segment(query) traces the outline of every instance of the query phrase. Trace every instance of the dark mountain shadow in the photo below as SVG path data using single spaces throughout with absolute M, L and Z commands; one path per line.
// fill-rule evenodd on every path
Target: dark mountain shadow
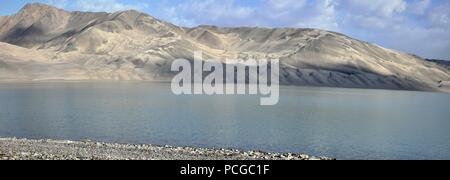
M 43 35 L 45 34 L 44 30 L 41 28 L 34 25 L 29 26 L 31 27 L 24 27 L 16 28 L 7 34 L 6 38 L 2 39 L 1 41 L 5 42 L 19 46 L 25 47 L 29 47 L 39 42 L 45 42 Z

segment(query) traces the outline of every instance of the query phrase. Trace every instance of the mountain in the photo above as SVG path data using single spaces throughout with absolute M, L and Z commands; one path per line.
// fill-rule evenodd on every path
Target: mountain
M 137 11 L 124 11 L 112 13 L 70 12 L 41 4 L 28 4 L 15 15 L 0 18 L 0 61 L 0 80 L 158 80 L 169 81 L 174 74 L 169 70 L 173 59 L 182 58 L 193 60 L 193 51 L 203 51 L 204 56 L 222 60 L 226 63 L 234 63 L 225 59 L 280 58 L 280 83 L 287 85 L 297 85 L 364 88 L 398 89 L 409 90 L 440 91 L 450 92 L 450 70 L 438 64 L 413 55 L 389 49 L 354 39 L 339 33 L 313 29 L 278 28 L 279 29 L 242 27 L 238 28 L 224 28 L 212 26 L 200 26 L 192 28 L 179 27 Z
M 428 61 L 433 62 L 448 69 L 450 69 L 450 61 L 446 60 L 429 59 L 427 59 Z
M 8 17 L 2 16 L 0 16 L 0 24 L 4 24 L 3 23 L 6 19 Z

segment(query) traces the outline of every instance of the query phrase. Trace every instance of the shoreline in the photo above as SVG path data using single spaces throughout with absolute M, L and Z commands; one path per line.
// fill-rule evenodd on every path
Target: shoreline
M 0 160 L 335 160 L 332 158 L 311 156 L 304 154 L 282 153 L 270 153 L 258 151 L 242 151 L 230 149 L 219 149 L 203 148 L 185 147 L 163 146 L 144 144 L 124 144 L 85 141 L 53 140 L 47 139 L 38 140 L 9 138 L 0 138 Z
M 166 81 L 167 80 L 66 80 L 62 79 L 60 80 L 56 79 L 52 80 L 4 80 L 0 79 L 0 85 L 5 84 L 30 84 L 53 83 L 150 83 L 167 84 L 171 84 L 170 80 Z M 450 94 L 450 90 L 441 90 L 437 89 L 433 90 L 422 89 L 397 89 L 378 87 L 380 88 L 368 87 L 350 87 L 338 86 L 316 85 L 318 86 L 313 85 L 309 85 L 287 84 L 280 84 L 279 87 L 292 87 L 315 88 L 323 88 L 340 89 L 373 90 L 389 91 L 404 92 L 414 92 L 433 93 L 437 93 Z

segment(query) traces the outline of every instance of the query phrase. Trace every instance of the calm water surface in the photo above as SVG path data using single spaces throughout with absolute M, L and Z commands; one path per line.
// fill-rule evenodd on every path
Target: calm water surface
M 169 84 L 155 83 L 108 83 L 104 82 L 74 83 L 40 83 L 0 84 L 0 136 L 7 137 L 65 139 L 76 140 L 89 139 L 106 142 L 164 144 L 183 146 L 238 148 L 244 150 L 258 150 L 284 152 L 297 152 L 335 157 L 339 159 L 450 159 L 450 94 L 419 92 L 301 87 L 282 87 L 279 105 L 266 107 L 259 106 L 259 96 L 176 96 L 171 93 Z

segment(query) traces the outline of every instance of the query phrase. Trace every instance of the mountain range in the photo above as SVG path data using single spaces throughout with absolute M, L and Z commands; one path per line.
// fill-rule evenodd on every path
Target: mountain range
M 265 59 L 278 58 L 280 62 L 280 83 L 286 85 L 324 86 L 331 87 L 392 89 L 450 92 L 450 67 L 444 62 L 427 60 L 418 56 L 382 47 L 378 45 L 358 40 L 339 33 L 315 29 L 242 27 L 230 28 L 212 26 L 180 27 L 153 17 L 147 14 L 132 10 L 112 13 L 98 12 L 70 12 L 43 4 L 27 4 L 18 12 L 10 16 L 0 16 L 0 81 L 95 80 L 134 80 L 169 81 L 175 73 L 170 71 L 171 61 L 181 58 L 192 60 L 195 51 L 202 51 L 206 59 L 212 58 L 220 60 L 224 63 L 239 63 L 230 59 L 239 59 L 243 61 L 250 59 Z

